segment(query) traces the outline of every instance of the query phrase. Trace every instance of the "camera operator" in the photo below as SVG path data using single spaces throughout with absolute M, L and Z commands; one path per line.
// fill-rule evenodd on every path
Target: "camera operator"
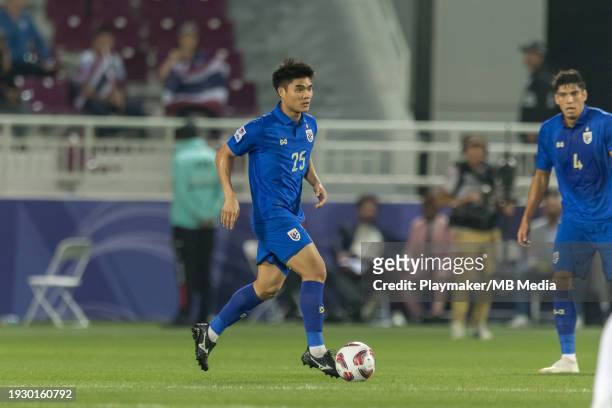
M 495 270 L 495 262 L 496 248 L 500 241 L 501 234 L 497 225 L 499 216 L 507 206 L 504 199 L 510 194 L 510 189 L 506 187 L 508 183 L 507 176 L 500 179 L 492 165 L 487 162 L 487 146 L 483 139 L 475 135 L 465 136 L 462 142 L 463 160 L 456 163 L 450 168 L 447 184 L 442 194 L 442 201 L 451 207 L 450 221 L 452 246 L 456 254 L 461 251 L 461 256 L 478 256 L 487 255 L 484 270 L 480 272 L 473 270 L 455 276 L 459 280 L 485 281 L 491 278 Z M 487 325 L 491 301 L 488 296 L 480 295 L 475 298 L 472 310 L 471 325 L 475 336 L 483 340 L 490 340 L 493 336 Z M 451 337 L 455 339 L 464 337 L 466 333 L 466 322 L 469 309 L 469 294 L 462 293 L 453 295 L 451 323 Z

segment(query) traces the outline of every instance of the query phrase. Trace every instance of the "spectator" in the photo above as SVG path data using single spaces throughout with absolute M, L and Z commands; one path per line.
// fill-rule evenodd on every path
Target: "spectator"
M 463 256 L 477 256 L 487 253 L 485 269 L 479 273 L 474 270 L 455 275 L 457 280 L 486 281 L 490 279 L 495 269 L 496 246 L 500 239 L 500 232 L 496 226 L 499 207 L 502 203 L 498 196 L 494 169 L 486 160 L 486 144 L 479 136 L 468 136 L 463 139 L 464 160 L 451 167 L 446 188 L 442 195 L 444 202 L 448 202 L 452 209 L 450 219 L 452 245 L 455 251 L 461 251 Z M 487 324 L 491 300 L 486 296 L 481 294 L 476 297 L 472 311 L 471 324 L 477 337 L 484 340 L 492 339 L 493 335 L 489 330 Z M 466 331 L 465 324 L 469 308 L 469 293 L 454 293 L 452 305 L 451 338 L 458 339 L 464 337 Z
M 196 115 L 208 117 L 223 116 L 228 99 L 229 91 L 226 83 L 229 72 L 229 67 L 222 52 L 210 57 L 200 48 L 200 40 L 197 26 L 187 21 L 180 29 L 178 39 L 178 48 L 171 50 L 159 70 L 159 76 L 164 85 L 162 100 L 167 114 L 181 116 Z
M 4 34 L 11 53 L 13 75 L 37 75 L 42 76 L 52 74 L 54 63 L 52 59 L 48 48 L 45 42 L 28 13 L 23 10 L 27 4 L 27 0 L 6 0 L 5 6 L 0 12 L 0 29 Z
M 406 247 L 406 253 L 411 257 L 430 256 L 442 257 L 447 256 L 450 248 L 450 240 L 449 221 L 447 216 L 439 211 L 439 204 L 436 196 L 431 192 L 427 192 L 423 197 L 421 209 L 422 215 L 414 219 L 411 224 Z M 437 322 L 441 321 L 446 302 L 445 296 L 440 294 L 435 294 L 432 300 L 430 317 L 425 321 Z M 422 320 L 422 315 L 421 304 L 410 298 L 405 304 L 408 313 L 412 316 L 413 320 Z M 442 271 L 431 271 L 431 276 L 421 276 L 421 278 L 429 278 L 435 281 L 445 281 L 449 279 Z
M 10 51 L 8 48 L 4 35 L 0 32 L 0 112 L 7 113 L 16 113 L 20 111 L 21 106 L 19 100 L 14 77 L 12 70 L 12 63 Z
M 553 92 L 550 84 L 552 79 L 552 72 L 546 64 L 546 47 L 542 42 L 535 41 L 520 47 L 523 54 L 523 61 L 529 72 L 529 79 L 527 85 L 522 94 L 520 108 L 520 122 L 528 122 L 541 123 L 558 113 L 555 105 Z M 528 134 L 521 134 L 522 141 L 526 143 L 537 143 L 537 133 L 530 133 Z
M 354 320 L 369 319 L 373 317 L 377 307 L 383 310 L 383 319 L 390 320 L 389 301 L 374 295 L 364 303 L 362 293 L 361 246 L 362 242 L 385 242 L 387 236 L 376 224 L 378 213 L 378 199 L 372 195 L 366 195 L 359 198 L 357 202 L 357 221 L 355 225 L 340 228 L 337 241 L 334 249 L 336 264 L 335 270 L 328 277 L 328 284 L 330 288 L 338 297 L 338 302 L 344 309 L 344 313 Z
M 101 26 L 93 33 L 92 48 L 81 53 L 76 81 L 78 88 L 78 95 L 75 99 L 75 107 L 84 113 L 96 115 L 107 115 L 114 114 L 138 116 L 144 115 L 140 103 L 127 99 L 124 84 L 126 77 L 126 73 L 122 58 L 114 49 L 115 39 L 111 27 Z
M 173 239 L 176 261 L 176 268 L 179 290 L 179 310 L 173 322 L 176 325 L 186 325 L 194 323 L 189 317 L 194 293 L 200 296 L 200 305 L 197 321 L 207 321 L 210 310 L 210 267 L 216 221 L 223 202 L 223 193 L 217 178 L 215 163 L 215 153 L 197 133 L 195 126 L 190 122 L 176 132 L 176 149 L 173 165 L 173 187 L 174 195 L 171 207 L 171 223 L 173 227 Z
M 523 279 L 531 277 L 536 277 L 541 278 L 552 277 L 553 272 L 550 257 L 552 243 L 554 242 L 561 214 L 561 200 L 558 192 L 548 191 L 544 197 L 543 204 L 543 216 L 533 221 L 530 234 L 532 243 L 529 247 L 523 248 L 524 254 L 517 270 L 519 277 Z M 530 322 L 529 317 L 529 304 L 523 299 L 515 304 L 515 310 L 516 314 L 509 324 L 510 328 L 522 328 L 528 326 Z

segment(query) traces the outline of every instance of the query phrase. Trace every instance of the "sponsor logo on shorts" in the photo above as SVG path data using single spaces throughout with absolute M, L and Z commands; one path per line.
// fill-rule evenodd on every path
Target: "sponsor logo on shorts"
M 553 315 L 565 315 L 565 309 L 553 309 Z
M 301 239 L 301 236 L 297 228 L 294 228 L 287 232 L 287 234 L 290 239 L 297 242 L 298 241 Z
M 552 261 L 554 264 L 558 263 L 560 255 L 559 256 L 559 251 L 554 251 L 552 255 Z
M 280 140 L 280 144 L 281 146 L 286 145 L 288 144 L 288 140 L 285 138 L 281 138 Z
M 322 304 L 319 308 L 319 313 L 321 314 L 325 313 L 325 309 L 323 305 Z
M 246 132 L 244 125 L 237 130 L 236 131 L 234 135 L 234 140 L 235 138 L 236 143 L 239 143 L 242 139 Z

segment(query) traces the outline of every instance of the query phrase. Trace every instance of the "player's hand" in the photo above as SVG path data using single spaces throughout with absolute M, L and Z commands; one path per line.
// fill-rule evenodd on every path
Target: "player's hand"
M 318 200 L 318 203 L 314 205 L 317 209 L 321 207 L 326 203 L 328 195 L 327 192 L 321 183 L 317 183 L 313 188 L 314 193 Z
M 532 243 L 529 239 L 530 225 L 528 221 L 522 220 L 519 227 L 517 234 L 517 241 L 520 246 L 527 247 Z
M 221 218 L 221 223 L 226 229 L 231 230 L 233 229 L 238 218 L 240 211 L 240 206 L 238 201 L 235 196 L 230 196 L 225 199 L 223 207 L 222 207 L 220 216 Z

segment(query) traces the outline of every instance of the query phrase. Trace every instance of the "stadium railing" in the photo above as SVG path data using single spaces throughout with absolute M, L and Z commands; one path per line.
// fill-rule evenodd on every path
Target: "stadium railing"
M 143 118 L 46 115 L 0 115 L 0 197 L 66 197 L 132 199 L 168 200 L 171 195 L 171 167 L 175 130 L 186 123 L 180 118 L 152 117 Z M 360 193 L 377 193 L 386 202 L 416 201 L 419 187 L 445 186 L 449 166 L 461 157 L 460 140 L 466 134 L 479 134 L 488 141 L 488 160 L 494 164 L 500 164 L 509 157 L 516 167 L 515 196 L 524 198 L 533 172 L 535 146 L 520 143 L 518 134 L 538 131 L 538 125 L 507 122 L 436 122 L 353 120 L 320 120 L 314 161 L 334 201 L 351 201 Z M 224 140 L 248 119 L 197 119 L 196 124 L 203 134 L 214 131 Z M 239 159 L 236 164 L 233 180 L 241 199 L 249 201 L 246 159 Z M 305 199 L 313 196 L 305 188 Z

